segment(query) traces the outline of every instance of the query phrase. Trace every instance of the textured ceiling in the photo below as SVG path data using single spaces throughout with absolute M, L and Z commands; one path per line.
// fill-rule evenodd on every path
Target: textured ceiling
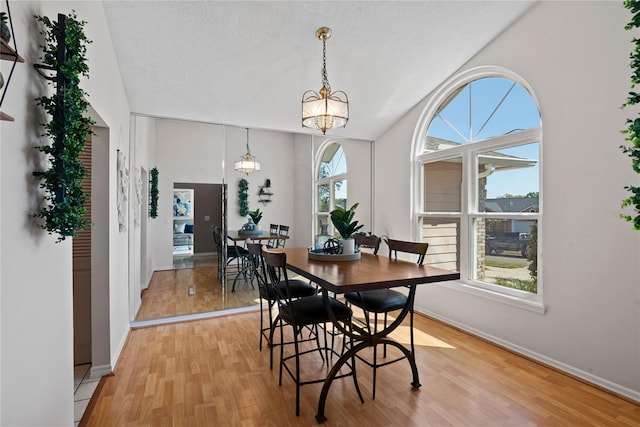
M 345 129 L 331 130 L 332 135 L 360 139 L 374 140 L 411 108 L 528 9 L 533 1 L 309 1 L 107 1 L 103 3 L 132 112 L 147 115 L 301 133 L 315 133 L 301 127 L 301 98 L 304 91 L 321 89 L 322 44 L 315 36 L 316 29 L 324 25 L 332 28 L 332 36 L 327 42 L 327 71 L 332 90 L 343 90 L 349 95 L 350 119 Z

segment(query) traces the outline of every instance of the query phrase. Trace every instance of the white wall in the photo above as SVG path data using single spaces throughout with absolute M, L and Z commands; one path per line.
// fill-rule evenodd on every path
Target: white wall
M 640 401 L 640 234 L 619 218 L 620 201 L 628 195 L 622 188 L 627 184 L 639 185 L 640 177 L 631 171 L 629 160 L 617 148 L 624 142 L 620 132 L 631 112 L 619 109 L 630 87 L 628 65 L 632 34 L 622 28 L 632 17 L 619 2 L 541 2 L 464 66 L 464 70 L 483 65 L 499 65 L 516 72 L 531 85 L 540 104 L 543 127 L 543 224 L 541 239 L 542 284 L 546 314 L 539 314 L 441 285 L 420 287 L 416 301 L 416 308 Z M 428 97 L 376 142 L 376 166 L 379 171 L 386 163 L 395 165 L 393 173 L 375 181 L 377 231 L 405 238 L 412 238 L 410 191 L 410 152 L 413 133 Z
M 238 209 L 238 181 L 243 178 L 247 180 L 249 185 L 248 194 L 249 210 L 260 208 L 263 212 L 263 217 L 259 225 L 264 230 L 268 230 L 270 223 L 287 225 L 291 226 L 289 235 L 295 240 L 299 238 L 300 231 L 293 226 L 296 213 L 297 201 L 294 196 L 295 177 L 294 172 L 294 135 L 282 132 L 249 129 L 249 144 L 252 155 L 257 156 L 261 164 L 261 170 L 247 175 L 234 170 L 234 163 L 237 158 L 246 153 L 246 129 L 227 126 L 226 179 L 228 186 L 228 230 L 238 230 L 247 221 L 247 217 L 240 217 Z M 271 181 L 271 190 L 274 194 L 271 198 L 272 202 L 265 205 L 258 202 L 259 187 L 263 185 L 268 177 Z
M 223 177 L 223 171 L 224 135 L 222 126 L 203 123 L 162 119 L 146 119 L 153 121 L 155 128 L 155 139 L 152 143 L 155 151 L 155 163 L 158 169 L 159 186 L 158 217 L 152 220 L 150 228 L 151 232 L 153 259 L 153 270 L 173 269 L 172 253 L 173 249 L 173 183 L 178 182 L 222 183 Z
M 1 109 L 15 118 L 15 122 L 0 121 L 0 178 L 2 199 L 12 201 L 1 205 L 0 281 L 1 341 L 1 365 L 0 424 L 13 426 L 28 425 L 73 425 L 73 351 L 71 241 L 55 244 L 56 237 L 35 226 L 31 214 L 38 209 L 40 193 L 31 172 L 43 166 L 42 156 L 32 147 L 41 143 L 39 123 L 44 121 L 43 114 L 32 99 L 49 91 L 46 81 L 37 76 L 32 64 L 38 61 L 40 38 L 34 15 L 45 15 L 57 20 L 57 13 L 69 14 L 74 9 L 81 19 L 88 21 L 84 31 L 93 43 L 87 47 L 91 78 L 82 82 L 91 104 L 109 127 L 109 152 L 104 162 L 112 162 L 117 148 L 128 149 L 129 109 L 101 4 L 96 2 L 70 2 L 11 2 L 14 36 L 25 62 L 17 65 Z M 111 334 L 103 340 L 108 341 L 112 364 L 117 359 L 128 330 L 127 235 L 118 234 L 115 207 L 115 186 L 109 186 L 110 211 L 108 220 L 109 275 L 109 300 L 107 318 Z M 9 61 L 0 61 L 3 75 L 8 75 Z M 110 182 L 115 182 L 115 166 L 110 171 Z
M 246 175 L 233 170 L 235 160 L 246 152 L 246 129 L 237 127 L 158 118 L 149 120 L 155 121 L 155 159 L 159 172 L 159 217 L 151 222 L 153 241 L 153 269 L 158 270 L 172 268 L 172 191 L 174 182 L 228 183 L 228 226 L 230 230 L 238 230 L 248 220 L 238 214 L 238 181 L 243 178 L 249 182 L 249 210 L 260 208 L 264 213 L 260 226 L 265 229 L 272 223 L 293 225 L 297 201 L 294 195 L 294 188 L 297 184 L 294 178 L 294 167 L 295 135 L 287 133 L 253 129 L 249 130 L 249 142 L 251 153 L 260 159 L 261 171 Z M 271 179 L 273 195 L 271 203 L 264 205 L 258 202 L 259 187 L 264 184 L 266 178 Z M 293 242 L 301 235 L 295 226 L 289 231 Z

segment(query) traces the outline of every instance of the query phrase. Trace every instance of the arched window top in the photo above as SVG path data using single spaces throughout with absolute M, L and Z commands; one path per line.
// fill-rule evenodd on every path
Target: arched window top
M 466 83 L 451 93 L 437 109 L 428 127 L 421 153 L 427 153 L 460 146 L 534 128 L 540 127 L 540 115 L 535 101 L 527 89 L 520 84 L 510 79 L 503 77 L 483 77 Z
M 347 167 L 345 154 L 341 145 L 336 143 L 331 143 L 323 151 L 318 169 L 317 179 L 321 180 L 329 177 L 346 174 L 347 170 Z

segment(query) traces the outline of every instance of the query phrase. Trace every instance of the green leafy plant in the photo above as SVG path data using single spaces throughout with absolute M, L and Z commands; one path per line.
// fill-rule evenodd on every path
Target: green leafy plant
M 353 235 L 365 225 L 358 225 L 358 221 L 352 221 L 355 214 L 355 210 L 359 205 L 359 203 L 355 203 L 352 207 L 347 210 L 341 207 L 339 207 L 330 212 L 332 222 L 338 232 L 343 239 L 348 239 L 353 238 Z
M 7 26 L 8 21 L 8 17 L 6 12 L 0 12 L 0 38 L 4 40 L 4 41 L 8 43 L 9 42 L 11 38 L 11 34 L 8 25 Z
M 158 200 L 159 196 L 158 183 L 158 171 L 155 167 L 150 170 L 150 197 L 149 216 L 152 218 L 156 218 L 158 215 Z
M 240 216 L 244 217 L 248 215 L 249 211 L 248 196 L 248 189 L 249 187 L 247 179 L 240 179 L 238 186 L 238 202 L 239 212 Z
M 640 117 L 633 119 L 627 119 L 627 128 L 622 131 L 625 136 L 625 140 L 629 142 L 629 146 L 621 145 L 619 148 L 631 158 L 632 168 L 635 172 L 640 174 Z M 640 39 L 634 37 L 632 41 L 634 48 L 630 56 L 631 61 L 630 66 L 632 72 L 631 79 L 631 90 L 623 107 L 634 105 L 640 103 L 640 93 L 635 91 L 636 85 L 640 84 Z M 622 201 L 622 208 L 629 207 L 636 213 L 634 215 L 628 214 L 620 214 L 621 218 L 633 223 L 633 228 L 640 231 L 640 187 L 630 185 L 623 187 L 632 194 Z M 624 6 L 632 12 L 633 16 L 631 21 L 625 27 L 626 30 L 631 30 L 640 27 L 640 1 L 636 0 L 624 0 Z
M 81 186 L 86 173 L 79 156 L 91 131 L 92 119 L 85 116 L 88 106 L 86 92 L 79 87 L 81 75 L 87 77 L 89 70 L 86 55 L 86 47 L 90 42 L 84 34 L 83 28 L 86 22 L 78 20 L 75 12 L 66 16 L 58 14 L 58 23 L 46 17 L 35 16 L 37 20 L 45 27 L 41 34 L 45 40 L 41 57 L 42 65 L 36 65 L 36 69 L 50 70 L 56 74 L 52 77 L 42 74 L 57 91 L 52 95 L 35 98 L 37 105 L 41 106 L 52 119 L 44 125 L 45 132 L 41 135 L 48 138 L 53 143 L 36 146 L 39 151 L 47 155 L 50 165 L 47 171 L 33 173 L 43 180 L 39 186 L 45 190 L 44 198 L 46 205 L 34 216 L 43 220 L 41 226 L 51 234 L 59 234 L 58 242 L 63 241 L 66 237 L 75 236 L 77 230 L 84 229 L 88 222 L 84 217 L 86 211 L 85 196 Z
M 263 213 L 259 208 L 253 211 L 249 211 L 248 214 L 252 219 L 254 223 L 254 224 L 258 225 L 263 215 Z

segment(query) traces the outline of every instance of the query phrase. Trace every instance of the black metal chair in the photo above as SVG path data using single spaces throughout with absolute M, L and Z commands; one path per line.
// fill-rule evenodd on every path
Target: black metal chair
M 284 238 L 278 239 L 276 247 L 285 247 L 287 239 L 285 237 L 288 237 L 290 227 L 285 225 L 279 225 L 278 235 L 283 237 Z
M 218 252 L 218 263 L 220 279 L 222 280 L 228 272 L 228 268 L 230 264 L 235 263 L 237 267 L 232 287 L 232 292 L 235 292 L 235 286 L 238 279 L 241 275 L 244 275 L 246 281 L 246 275 L 248 271 L 247 267 L 248 253 L 247 249 L 237 245 L 234 243 L 230 245 L 224 245 L 224 241 L 222 235 L 220 226 L 215 226 L 213 232 L 214 239 Z M 222 258 L 224 254 L 226 256 Z
M 366 326 L 371 334 L 370 313 L 374 313 L 374 326 L 373 335 L 378 331 L 378 314 L 384 314 L 383 327 L 387 328 L 388 313 L 401 309 L 409 302 L 410 306 L 410 338 L 411 354 L 415 356 L 413 325 L 414 316 L 413 301 L 407 302 L 408 296 L 401 292 L 390 289 L 382 289 L 369 291 L 347 293 L 343 296 L 347 302 L 363 310 L 365 317 Z M 389 258 L 393 258 L 397 259 L 397 253 L 402 252 L 418 255 L 417 264 L 422 266 L 429 244 L 422 242 L 410 242 L 388 239 L 387 242 L 389 249 Z M 377 346 L 374 346 L 373 353 L 373 361 L 371 362 L 359 356 L 362 361 L 373 368 L 373 385 L 372 398 L 375 399 L 377 368 L 402 360 L 404 356 L 388 361 L 378 363 L 377 356 Z M 386 345 L 383 345 L 383 358 L 386 358 Z
M 276 326 L 279 320 L 279 315 L 274 319 L 272 310 L 281 292 L 277 292 L 268 280 L 263 261 L 261 244 L 248 242 L 247 249 L 249 253 L 249 261 L 252 271 L 252 280 L 257 280 L 260 298 L 260 339 L 259 348 L 261 352 L 263 337 L 270 348 L 270 369 L 273 369 L 273 334 Z M 317 287 L 303 280 L 289 279 L 290 288 L 293 299 L 314 295 L 317 293 Z M 268 310 L 268 326 L 264 326 L 264 306 L 265 302 Z M 280 283 L 274 286 L 282 286 Z
M 370 248 L 374 254 L 378 254 L 379 247 L 381 242 L 381 238 L 375 235 L 365 235 L 357 234 L 354 236 L 355 244 L 357 249 L 364 248 Z
M 318 347 L 300 351 L 298 337 L 304 327 L 313 326 L 317 332 L 318 326 L 332 321 L 328 313 L 321 295 L 308 296 L 297 299 L 293 298 L 293 288 L 287 274 L 286 263 L 286 254 L 263 247 L 262 253 L 269 281 L 278 296 L 277 300 L 279 311 L 280 341 L 280 361 L 279 384 L 282 385 L 282 374 L 285 369 L 296 385 L 296 416 L 299 416 L 300 387 L 304 385 L 324 382 L 326 378 L 317 378 L 302 381 L 300 373 L 300 356 L 318 351 L 323 362 L 328 363 L 328 359 L 323 357 L 317 333 L 316 336 L 316 343 Z M 329 304 L 337 322 L 341 322 L 346 330 L 350 330 L 351 324 L 352 310 L 344 304 L 333 298 L 329 298 Z M 290 325 L 293 331 L 294 354 L 284 357 L 284 333 L 283 329 L 285 324 Z M 357 382 L 355 358 L 351 358 L 351 362 L 347 364 L 349 371 L 334 377 L 339 378 L 352 376 L 356 390 L 361 401 L 364 402 Z M 328 348 L 325 326 L 324 351 L 337 352 L 332 348 Z M 341 351 L 344 351 L 346 346 L 351 346 L 351 339 L 344 338 Z M 293 358 L 295 362 L 295 368 L 290 368 L 287 364 Z

